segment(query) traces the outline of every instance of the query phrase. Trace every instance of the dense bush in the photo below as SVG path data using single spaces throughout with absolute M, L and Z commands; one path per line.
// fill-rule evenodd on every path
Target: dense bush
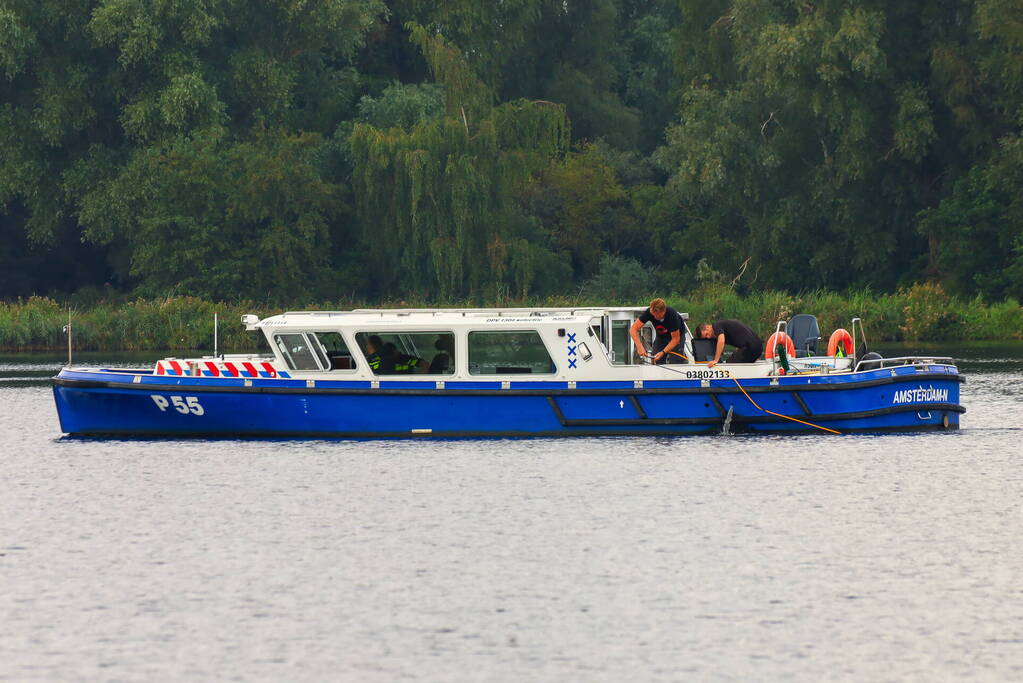
M 219 315 L 219 347 L 224 350 L 253 348 L 257 341 L 240 324 L 240 316 L 246 313 L 269 314 L 248 303 L 227 304 L 210 302 L 191 297 L 173 297 L 159 300 L 137 300 L 129 302 L 101 302 L 90 308 L 70 307 L 74 349 L 82 350 L 121 350 L 130 351 L 164 349 L 213 349 L 214 311 Z M 66 348 L 67 340 L 64 330 L 68 320 L 69 309 L 50 299 L 34 297 L 30 299 L 0 304 L 0 348 L 8 350 L 37 350 Z
M 939 285 L 918 285 L 890 294 L 876 294 L 864 289 L 841 293 L 814 291 L 793 295 L 771 290 L 742 296 L 726 285 L 712 284 L 691 292 L 662 295 L 672 307 L 690 314 L 690 326 L 723 318 L 743 319 L 765 338 L 775 329 L 777 321 L 801 312 L 817 315 L 825 339 L 837 327 L 849 328 L 852 317 L 862 317 L 868 338 L 874 341 L 914 341 L 1023 339 L 1023 309 L 1014 298 L 995 304 L 949 296 Z M 248 302 L 224 303 L 189 297 L 168 297 L 160 300 L 102 301 L 91 307 L 72 306 L 70 310 L 75 350 L 213 350 L 214 311 L 219 315 L 218 347 L 224 351 L 252 349 L 260 340 L 242 327 L 240 317 L 248 312 L 264 317 L 281 312 Z M 54 350 L 66 348 L 65 329 L 69 308 L 49 298 L 36 297 L 0 304 L 0 350 Z M 539 299 L 492 301 L 466 300 L 435 302 L 424 299 L 390 302 L 383 307 L 437 307 L 643 305 L 648 301 L 634 298 L 602 299 L 580 296 Z M 357 301 L 314 303 L 304 307 L 309 310 L 336 310 L 363 306 Z M 615 277 L 614 287 L 623 284 Z

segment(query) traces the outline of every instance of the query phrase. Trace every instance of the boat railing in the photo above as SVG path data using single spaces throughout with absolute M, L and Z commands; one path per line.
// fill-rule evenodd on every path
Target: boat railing
M 539 307 L 449 308 L 440 309 L 430 308 L 381 309 L 377 308 L 355 309 L 351 311 L 328 312 L 335 315 L 375 315 L 388 316 L 397 315 L 440 316 L 459 315 L 465 317 L 473 316 L 482 317 L 502 317 L 506 316 L 523 317 L 544 317 L 570 315 L 576 316 L 599 315 L 606 313 L 631 313 L 638 314 L 646 309 L 642 307 Z M 316 311 L 289 311 L 285 315 L 316 315 L 325 313 Z
M 909 365 L 914 366 L 923 366 L 937 364 L 950 365 L 954 365 L 954 358 L 945 356 L 901 356 L 901 357 L 867 359 L 858 361 L 853 371 L 870 370 Z

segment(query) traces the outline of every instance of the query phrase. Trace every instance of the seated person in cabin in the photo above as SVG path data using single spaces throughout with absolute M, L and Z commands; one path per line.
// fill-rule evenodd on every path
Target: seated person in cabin
M 682 318 L 676 310 L 668 306 L 662 298 L 656 298 L 651 301 L 648 309 L 642 313 L 632 325 L 629 331 L 638 354 L 642 357 L 647 356 L 647 352 L 644 347 L 639 335 L 639 330 L 648 322 L 652 323 L 656 332 L 651 357 L 654 363 L 661 364 L 666 362 L 677 363 L 683 360 L 675 354 L 681 352 L 683 348 L 682 332 L 684 328 Z
M 366 339 L 364 351 L 366 358 L 371 370 L 375 373 L 379 373 L 382 361 L 381 350 L 383 346 L 379 335 L 371 335 Z
M 724 319 L 711 324 L 706 323 L 699 326 L 699 336 L 704 339 L 716 339 L 716 346 L 713 359 L 707 364 L 707 368 L 712 368 L 720 361 L 725 345 L 734 346 L 738 348 L 727 361 L 731 363 L 748 363 L 755 362 L 760 356 L 763 350 L 763 341 L 755 334 L 751 328 L 738 320 L 730 319 Z
M 435 348 L 438 352 L 433 358 L 429 365 L 428 374 L 446 374 L 450 372 L 451 368 L 453 352 L 453 338 L 449 335 L 445 334 L 438 337 L 435 343 Z
M 426 369 L 426 363 L 423 359 L 399 353 L 393 343 L 387 342 L 382 346 L 380 368 L 377 374 L 412 374 L 419 368 Z

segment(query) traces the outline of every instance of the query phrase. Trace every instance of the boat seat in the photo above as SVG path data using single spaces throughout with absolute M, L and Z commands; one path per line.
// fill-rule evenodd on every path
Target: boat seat
M 342 369 L 345 370 L 349 370 L 354 368 L 352 361 L 351 356 L 336 354 L 329 354 L 328 356 L 332 370 Z
M 708 362 L 713 360 L 716 347 L 716 339 L 693 338 L 692 343 L 693 354 L 695 362 Z
M 436 355 L 431 361 L 428 369 L 427 374 L 445 374 L 449 373 L 451 363 L 451 359 L 450 355 L 442 351 Z
M 787 332 L 793 341 L 796 351 L 796 357 L 806 357 L 818 355 L 818 343 L 821 339 L 819 326 L 816 317 L 810 314 L 797 314 L 790 319 L 787 324 Z

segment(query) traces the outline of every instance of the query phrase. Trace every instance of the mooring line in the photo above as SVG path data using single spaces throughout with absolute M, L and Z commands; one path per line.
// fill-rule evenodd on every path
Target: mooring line
M 771 411 L 763 408 L 756 403 L 743 387 L 737 378 L 726 368 L 721 368 L 735 383 L 738 388 L 746 397 L 755 408 L 767 414 L 789 420 L 834 434 L 842 434 L 839 431 L 825 427 L 789 416 Z M 654 365 L 682 375 L 682 372 L 665 365 L 658 366 Z M 686 360 L 687 363 L 691 361 L 684 355 L 673 351 L 669 351 L 670 354 L 675 355 Z

